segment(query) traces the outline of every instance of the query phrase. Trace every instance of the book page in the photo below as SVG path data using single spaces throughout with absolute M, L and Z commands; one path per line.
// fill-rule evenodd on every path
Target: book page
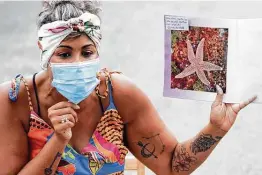
M 221 86 L 226 95 L 224 99 L 226 101 L 235 101 L 239 94 L 235 89 L 235 84 L 230 77 L 235 77 L 235 72 L 233 69 L 235 64 L 233 60 L 236 58 L 236 20 L 230 19 L 214 19 L 202 18 L 180 17 L 178 22 L 174 17 L 167 15 L 165 17 L 165 56 L 164 89 L 164 96 L 169 97 L 189 99 L 195 100 L 212 101 L 215 99 L 216 93 L 215 85 L 217 84 Z M 187 22 L 189 26 L 186 28 Z
M 238 60 L 239 58 L 238 65 L 238 71 L 237 69 L 238 76 L 235 77 L 237 82 L 239 82 L 237 87 L 241 91 L 239 94 L 241 100 L 247 99 L 256 93 L 258 96 L 256 103 L 262 103 L 262 53 L 261 55 L 262 49 L 262 19 L 242 19 L 238 21 Z

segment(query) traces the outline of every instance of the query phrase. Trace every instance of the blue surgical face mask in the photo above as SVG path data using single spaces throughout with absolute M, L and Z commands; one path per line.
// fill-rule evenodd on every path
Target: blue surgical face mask
M 50 63 L 51 68 L 53 75 L 53 77 L 52 86 L 56 88 L 56 90 L 71 102 L 75 104 L 79 103 L 90 95 L 97 85 L 98 85 L 99 81 L 96 76 L 96 75 L 100 68 L 99 59 L 94 59 L 96 60 L 91 60 L 83 62 L 71 63 Z

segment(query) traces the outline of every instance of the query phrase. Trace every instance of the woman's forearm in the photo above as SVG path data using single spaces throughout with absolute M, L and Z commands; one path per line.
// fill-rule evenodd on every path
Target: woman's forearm
M 18 174 L 19 175 L 54 175 L 58 166 L 60 160 L 65 147 L 67 143 L 66 141 L 60 139 L 54 134 L 35 158 L 34 158 L 29 162 L 26 165 Z
M 172 170 L 173 174 L 186 175 L 191 173 L 201 165 L 207 158 L 211 153 L 216 146 L 224 135 L 227 133 L 217 128 L 211 124 L 209 124 L 203 129 L 202 129 L 198 135 L 191 139 L 182 143 L 177 144 L 173 154 L 172 166 Z

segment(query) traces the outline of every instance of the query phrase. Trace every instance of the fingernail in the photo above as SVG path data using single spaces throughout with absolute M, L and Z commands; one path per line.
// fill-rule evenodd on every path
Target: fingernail
M 223 92 L 222 88 L 218 85 L 216 85 L 216 89 L 218 93 L 219 94 L 223 94 Z
M 75 109 L 80 109 L 80 106 L 75 104 Z
M 254 96 L 249 100 L 253 101 L 257 99 L 257 95 Z

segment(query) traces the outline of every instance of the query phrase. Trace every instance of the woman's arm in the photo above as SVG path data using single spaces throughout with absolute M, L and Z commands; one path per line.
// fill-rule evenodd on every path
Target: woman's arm
M 11 104 L 7 94 L 10 86 L 6 85 L 1 85 L 0 90 L 0 127 L 0 174 L 7 175 L 12 175 L 17 174 L 28 161 L 28 142 L 27 135 L 24 128 L 20 118 L 14 111 L 15 107 Z
M 177 144 L 174 149 L 174 153 L 172 155 L 172 164 L 171 171 L 175 174 L 189 174 L 191 173 L 201 165 L 207 158 L 219 142 L 226 133 L 210 124 L 209 124 L 201 130 L 198 134 L 198 135 L 191 139 L 185 142 Z
M 73 135 L 71 129 L 75 124 L 78 120 L 77 113 L 73 110 L 80 109 L 80 107 L 69 102 L 59 102 L 48 109 L 48 116 L 52 124 L 54 129 L 54 133 L 49 141 L 45 145 L 38 155 L 27 164 L 18 174 L 21 175 L 30 175 L 28 174 L 36 175 L 34 174 L 43 175 L 51 175 L 55 174 L 63 152 L 64 152 L 65 147 Z M 65 119 L 65 122 L 61 122 Z
M 167 129 L 159 117 L 155 119 L 148 117 L 147 122 L 140 120 L 135 120 L 127 124 L 127 129 L 128 147 L 131 152 L 142 162 L 149 168 L 154 172 L 159 175 L 182 174 L 190 174 L 202 164 L 211 153 L 221 139 L 226 133 L 209 123 L 193 138 L 181 143 L 178 142 Z
M 33 159 L 28 163 L 26 165 L 18 174 L 19 175 L 33 175 L 37 174 L 42 175 L 51 175 L 55 174 L 57 168 L 63 152 L 67 142 L 62 139 L 61 139 L 54 134 L 52 137 L 46 144 L 36 157 Z
M 13 175 L 37 175 L 54 175 L 56 170 L 62 154 L 66 145 L 72 136 L 71 129 L 70 132 L 64 132 L 74 126 L 75 121 L 77 121 L 77 116 L 73 108 L 76 109 L 71 103 L 66 102 L 62 102 L 55 105 L 50 108 L 48 112 L 50 119 L 53 125 L 55 131 L 53 135 L 36 157 L 29 162 L 29 147 L 28 143 L 27 134 L 23 125 L 22 118 L 24 118 L 20 116 L 27 116 L 26 119 L 29 120 L 29 108 L 25 110 L 26 106 L 24 104 L 29 103 L 23 99 L 27 99 L 26 94 L 20 93 L 18 100 L 14 103 L 10 102 L 6 93 L 10 86 L 1 85 L 0 90 L 0 99 L 1 103 L 0 108 L 0 138 L 1 142 L 0 147 L 0 174 Z M 60 123 L 61 119 L 66 113 L 68 120 L 66 123 L 62 124 Z M 21 86 L 21 90 L 22 92 L 25 86 Z
M 202 164 L 210 154 L 215 147 L 230 128 L 234 122 L 237 114 L 239 110 L 254 100 L 254 98 L 240 105 L 237 104 L 233 105 L 222 103 L 223 94 L 218 94 L 216 99 L 212 106 L 211 115 L 211 119 L 203 129 L 193 138 L 180 144 L 177 140 L 167 128 L 159 116 L 156 110 L 146 95 L 126 78 L 122 75 L 113 75 L 113 81 L 114 89 L 113 93 L 115 102 L 119 112 L 122 117 L 127 123 L 126 134 L 128 142 L 128 149 L 143 163 L 154 172 L 161 175 L 189 174 Z

